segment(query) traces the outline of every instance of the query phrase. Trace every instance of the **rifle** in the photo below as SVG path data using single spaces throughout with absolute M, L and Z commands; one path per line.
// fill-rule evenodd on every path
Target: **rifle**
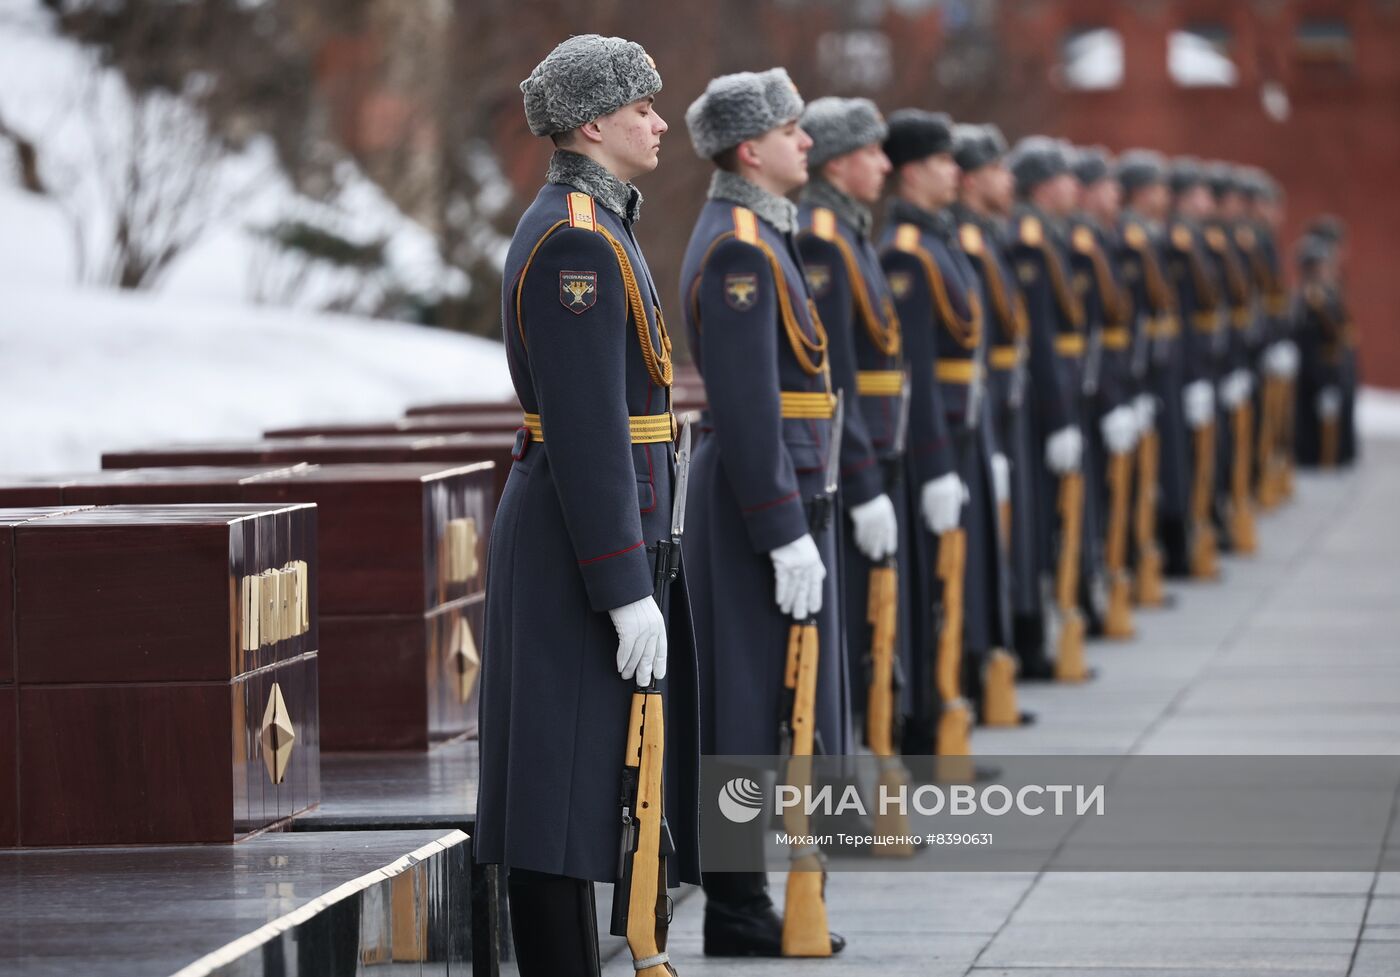
M 1214 528 L 1211 522 L 1212 487 L 1214 480 L 1214 422 L 1209 422 L 1194 432 L 1195 466 L 1191 503 L 1192 532 L 1191 555 L 1191 571 L 1193 578 L 1212 579 L 1218 576 L 1217 550 Z
M 866 740 L 873 754 L 880 759 L 880 783 L 892 793 L 908 783 L 907 773 L 894 745 L 901 740 L 902 719 L 896 699 L 903 682 L 895 652 L 899 602 L 898 557 L 897 552 L 869 570 L 867 620 L 871 627 L 871 643 L 867 661 L 868 687 L 866 717 Z M 907 373 L 902 384 L 892 443 L 892 455 L 886 467 L 886 488 L 893 495 L 899 489 L 901 476 L 900 460 L 904 450 L 907 428 L 910 386 Z M 877 834 L 904 837 L 909 834 L 907 816 L 899 813 L 878 811 L 875 820 Z M 880 856 L 905 857 L 914 853 L 911 844 L 874 846 L 873 853 Z
M 1058 681 L 1082 681 L 1090 676 L 1084 658 L 1084 643 L 1085 623 L 1077 602 L 1083 506 L 1083 474 L 1071 471 L 1060 478 L 1058 505 L 1061 522 L 1061 536 L 1055 588 L 1057 605 L 1061 621 L 1055 670 Z
M 1156 507 L 1160 453 L 1159 436 L 1155 429 L 1143 433 L 1137 452 L 1137 474 L 1138 488 L 1134 521 L 1134 537 L 1137 550 L 1136 597 L 1140 606 L 1159 607 L 1165 603 L 1162 570 L 1162 556 L 1156 540 Z
M 1108 462 L 1110 498 L 1109 522 L 1105 560 L 1110 580 L 1110 591 L 1104 627 L 1107 637 L 1127 638 L 1135 634 L 1131 614 L 1131 582 L 1126 568 L 1131 468 L 1131 457 L 1129 451 L 1111 455 Z
M 1251 444 L 1253 432 L 1253 405 L 1247 397 L 1235 409 L 1232 415 L 1233 435 L 1233 452 L 1231 474 L 1232 517 L 1231 535 L 1236 551 L 1242 554 L 1255 553 L 1257 546 L 1250 487 Z
M 788 755 L 785 782 L 803 789 L 811 785 L 812 757 L 816 743 L 816 698 L 820 642 L 817 617 L 794 623 L 789 630 L 784 683 L 784 709 L 780 735 Z M 783 957 L 829 957 L 832 951 L 824 894 L 826 875 L 820 847 L 795 845 L 790 854 L 790 867 L 787 880 L 782 938 Z M 809 524 L 814 535 L 828 528 L 837 495 L 844 414 L 843 393 L 838 391 L 826 466 L 824 491 L 810 502 Z M 809 834 L 808 817 L 799 805 L 784 811 L 784 825 L 789 834 L 800 836 Z
M 622 777 L 621 798 L 622 834 L 609 933 L 626 938 L 636 973 L 642 977 L 675 977 L 666 949 L 670 917 L 665 860 L 675 849 L 664 814 L 663 770 L 664 766 L 664 702 L 654 678 L 646 687 L 633 691 Z M 680 431 L 670 537 L 657 542 L 653 595 L 664 613 L 669 605 L 669 592 L 679 573 L 691 447 L 691 425 L 687 419 Z
M 1256 464 L 1258 472 L 1258 482 L 1255 496 L 1260 507 L 1266 511 L 1273 509 L 1280 500 L 1279 470 L 1281 461 L 1278 455 L 1279 394 L 1281 393 L 1283 380 L 1266 371 L 1263 375 L 1260 411 L 1260 422 L 1256 450 Z

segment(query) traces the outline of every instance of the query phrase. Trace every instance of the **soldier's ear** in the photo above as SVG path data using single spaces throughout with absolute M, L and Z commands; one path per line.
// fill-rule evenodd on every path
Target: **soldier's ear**
M 737 145 L 735 153 L 737 162 L 751 168 L 761 168 L 761 155 L 753 140 L 747 140 Z
M 603 133 L 596 120 L 585 123 L 576 130 L 582 140 L 596 144 L 600 144 L 603 140 Z

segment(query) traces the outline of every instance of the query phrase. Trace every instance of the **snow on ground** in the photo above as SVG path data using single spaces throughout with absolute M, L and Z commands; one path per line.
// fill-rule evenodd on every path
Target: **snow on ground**
M 199 301 L 154 301 L 148 296 L 93 290 L 60 291 L 0 285 L 0 474 L 70 472 L 98 468 L 102 452 L 159 441 L 254 437 L 270 427 L 304 423 L 392 418 L 412 403 L 432 400 L 494 398 L 512 391 L 500 343 L 400 323 Z

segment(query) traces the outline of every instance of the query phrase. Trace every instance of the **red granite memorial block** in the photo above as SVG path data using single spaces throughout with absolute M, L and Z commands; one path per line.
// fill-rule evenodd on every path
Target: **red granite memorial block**
M 17 742 L 14 734 L 18 721 L 16 688 L 8 685 L 0 685 L 0 729 L 5 731 L 0 737 L 0 848 L 13 847 L 18 844 Z
M 323 700 L 323 739 L 326 750 L 418 749 L 474 729 L 476 653 L 481 634 L 480 605 L 484 598 L 485 549 L 494 510 L 494 481 L 491 463 L 462 466 L 415 464 L 303 466 L 287 468 L 170 468 L 109 470 L 64 485 L 64 493 L 94 504 L 143 503 L 187 498 L 266 503 L 316 503 L 319 583 L 308 595 L 312 615 L 320 622 L 320 667 L 324 686 L 335 691 Z
M 12 530 L 12 592 L 17 686 L 18 844 L 28 846 L 226 842 L 289 817 L 318 800 L 317 628 L 311 596 L 315 590 L 315 506 L 230 504 L 90 507 L 18 523 Z
M 279 428 L 265 431 L 264 438 L 337 437 L 362 437 L 407 434 L 425 436 L 471 432 L 512 432 L 523 426 L 523 413 L 517 408 L 512 410 L 453 413 L 405 417 L 383 421 L 314 425 Z
M 490 400 L 470 401 L 434 402 L 410 407 L 405 413 L 406 417 L 452 413 L 468 413 L 481 412 L 496 413 L 522 410 L 518 401 L 513 395 Z
M 448 435 L 424 436 L 410 434 L 337 438 L 283 438 L 241 442 L 220 442 L 205 444 L 176 444 L 103 454 L 103 469 L 186 466 L 241 466 L 269 464 L 285 466 L 300 462 L 322 464 L 418 462 L 439 462 L 459 465 L 492 460 L 496 465 L 496 494 L 492 504 L 498 498 L 511 464 L 515 441 L 514 432 L 472 432 Z

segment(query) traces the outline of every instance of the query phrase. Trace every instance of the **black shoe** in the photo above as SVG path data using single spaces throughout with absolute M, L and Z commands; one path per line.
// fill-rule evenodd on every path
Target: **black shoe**
M 598 977 L 601 972 L 597 935 L 596 907 L 592 882 L 514 868 L 510 870 L 507 884 L 516 958 L 521 977 L 543 977 L 547 975 L 570 975 L 574 977 Z
M 782 936 L 783 922 L 765 893 L 760 897 L 741 903 L 720 903 L 712 899 L 707 899 L 703 929 L 703 951 L 706 956 L 723 957 L 782 957 Z M 840 953 L 847 941 L 839 933 L 829 933 L 832 954 Z
M 1033 658 L 1022 658 L 1017 680 L 1028 682 L 1047 682 L 1055 680 L 1054 664 L 1045 655 L 1040 655 Z

